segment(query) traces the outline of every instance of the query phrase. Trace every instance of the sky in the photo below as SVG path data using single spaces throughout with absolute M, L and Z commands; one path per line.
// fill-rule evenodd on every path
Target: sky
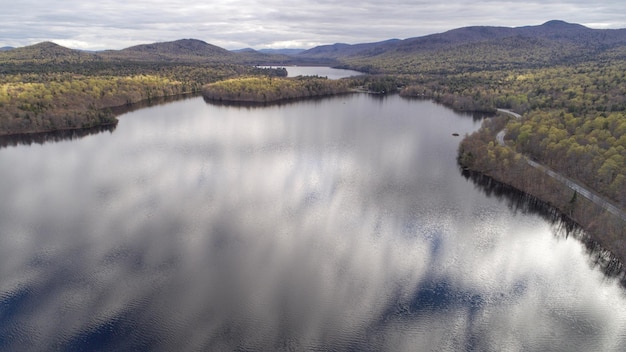
M 230 50 L 245 48 L 309 48 L 319 45 L 338 43 L 356 44 L 396 38 L 402 39 L 443 32 L 451 29 L 473 25 L 503 26 L 512 27 L 541 24 L 549 20 L 557 19 L 594 28 L 626 28 L 626 13 L 623 0 L 570 0 L 562 1 L 548 0 L 510 1 L 488 0 L 451 0 L 439 1 L 407 0 L 363 1 L 343 0 L 234 0 L 230 1 L 216 0 L 195 1 L 181 0 L 0 0 L 0 47 L 8 46 L 19 47 L 49 40 L 69 48 L 89 50 L 120 49 L 135 45 L 189 38 L 199 39 Z

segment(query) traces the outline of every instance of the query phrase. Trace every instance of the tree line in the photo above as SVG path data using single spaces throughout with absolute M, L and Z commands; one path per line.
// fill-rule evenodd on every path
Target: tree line
M 316 97 L 349 92 L 350 85 L 348 80 L 331 80 L 324 77 L 310 76 L 301 76 L 293 78 L 282 78 L 267 76 L 252 76 L 229 79 L 205 85 L 202 91 L 203 96 L 209 100 L 241 102 L 265 103 L 299 98 Z

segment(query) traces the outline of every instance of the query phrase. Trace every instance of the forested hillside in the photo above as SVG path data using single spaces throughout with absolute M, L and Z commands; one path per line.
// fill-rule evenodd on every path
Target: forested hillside
M 219 62 L 236 61 L 236 54 L 221 48 L 196 39 L 183 39 L 171 42 L 168 42 L 138 45 L 120 50 L 107 50 L 98 54 L 105 58 L 112 58 L 126 60 L 159 61 L 176 61 L 181 62 L 210 61 Z
M 316 47 L 298 54 L 299 57 L 320 57 L 325 55 L 337 59 L 347 67 L 371 73 L 443 74 L 528 68 L 535 68 L 566 64 L 578 63 L 590 60 L 596 60 L 597 56 L 626 45 L 626 29 L 612 30 L 591 29 L 580 25 L 557 21 L 550 21 L 538 26 L 528 26 L 515 28 L 482 26 L 466 27 L 421 37 L 353 45 L 339 44 Z

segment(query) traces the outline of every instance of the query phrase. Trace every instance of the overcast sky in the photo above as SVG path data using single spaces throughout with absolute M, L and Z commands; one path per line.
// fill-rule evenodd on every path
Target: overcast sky
M 402 39 L 430 34 L 470 25 L 509 26 L 537 25 L 555 18 L 596 28 L 626 28 L 625 0 L 571 0 L 563 1 L 549 0 L 509 1 L 487 0 L 446 0 L 442 1 L 402 0 L 359 1 L 347 0 L 235 0 L 231 1 L 211 0 L 97 0 L 0 0 L 0 46 L 23 46 L 45 41 L 52 41 L 71 48 L 95 50 L 106 49 L 121 49 L 132 45 L 190 38 L 199 39 L 227 49 L 251 48 L 309 48 L 317 45 L 341 42 L 353 44 L 396 38 Z

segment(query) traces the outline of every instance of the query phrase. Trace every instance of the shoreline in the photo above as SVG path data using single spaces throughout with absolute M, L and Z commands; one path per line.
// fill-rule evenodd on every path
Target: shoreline
M 116 127 L 119 121 L 116 118 L 115 121 L 101 124 L 96 124 L 92 126 L 80 127 L 75 127 L 59 128 L 47 130 L 36 130 L 24 132 L 10 133 L 6 134 L 0 133 L 0 139 L 5 138 L 16 138 L 33 136 L 46 134 L 59 133 L 87 130 L 96 129 L 100 128 L 107 129 L 107 127 Z
M 463 168 L 462 172 L 476 174 L 490 179 L 496 182 L 535 199 L 543 204 L 556 210 L 561 216 L 577 226 L 585 232 L 581 239 L 583 243 L 591 241 L 602 249 L 608 252 L 614 259 L 618 261 L 620 266 L 626 265 L 626 251 L 623 247 L 623 244 L 616 244 L 614 236 L 611 236 L 612 231 L 604 232 L 606 226 L 614 225 L 613 229 L 626 225 L 620 218 L 609 212 L 599 207 L 586 199 L 577 199 L 578 205 L 575 210 L 569 207 L 564 207 L 558 203 L 568 202 L 570 201 L 563 198 L 558 201 L 551 200 L 546 196 L 527 188 L 522 188 L 496 176 L 491 174 L 467 168 Z M 580 216 L 581 213 L 586 213 L 587 217 L 591 215 L 595 218 L 590 222 Z M 535 179 L 538 183 L 547 182 L 544 180 L 539 180 Z
M 459 144 L 458 163 L 463 170 L 480 174 L 534 197 L 557 210 L 577 224 L 596 242 L 603 248 L 608 251 L 624 265 L 626 262 L 626 244 L 623 240 L 626 236 L 626 221 L 621 217 L 595 203 L 542 169 L 533 167 L 521 154 L 511 151 L 505 146 L 501 146 L 497 141 L 497 133 L 502 130 L 498 124 L 503 122 L 502 121 L 486 120 L 485 125 L 471 135 L 465 137 Z
M 38 130 L 23 131 L 11 133 L 7 133 L 4 131 L 0 131 L 0 140 L 7 138 L 27 138 L 31 136 L 69 132 L 76 131 L 87 131 L 100 128 L 105 129 L 108 127 L 115 127 L 119 122 L 117 117 L 126 113 L 132 111 L 146 107 L 163 104 L 181 99 L 200 95 L 200 92 L 186 92 L 181 94 L 156 96 L 146 99 L 120 105 L 107 106 L 97 109 L 95 111 L 108 113 L 111 120 L 102 123 L 98 123 L 88 126 L 78 126 Z M 87 115 L 91 110 L 77 111 L 78 114 Z
M 21 145 L 43 144 L 51 142 L 55 142 L 67 140 L 79 139 L 91 135 L 107 132 L 113 133 L 117 127 L 117 123 L 113 124 L 85 128 L 79 128 L 58 130 L 47 132 L 35 132 L 23 134 L 16 134 L 0 136 L 0 149 L 3 148 Z
M 233 105 L 252 106 L 261 106 L 270 105 L 293 102 L 315 99 L 338 96 L 357 93 L 359 93 L 355 91 L 345 91 L 347 92 L 334 93 L 318 95 L 311 95 L 291 97 L 273 99 L 271 100 L 254 100 L 234 99 L 216 98 L 212 98 L 202 95 L 204 100 L 207 102 L 215 104 Z
M 626 288 L 626 267 L 624 263 L 624 258 L 613 252 L 594 235 L 560 209 L 534 195 L 519 189 L 480 172 L 462 169 L 461 174 L 467 179 L 471 181 L 485 193 L 506 199 L 506 206 L 515 211 L 535 213 L 550 223 L 553 227 L 555 236 L 573 237 L 582 243 L 590 256 L 591 261 L 602 269 L 607 276 L 619 278 L 620 284 Z

